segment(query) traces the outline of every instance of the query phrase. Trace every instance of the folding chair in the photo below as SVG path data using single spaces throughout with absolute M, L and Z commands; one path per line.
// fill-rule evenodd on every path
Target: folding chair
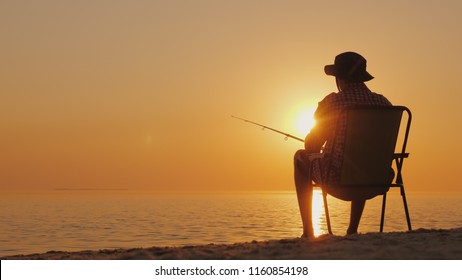
M 347 117 L 343 159 L 339 174 L 340 180 L 331 183 L 332 157 L 327 153 L 315 154 L 311 156 L 311 160 L 321 160 L 320 165 L 322 175 L 318 183 L 322 190 L 326 220 L 329 234 L 332 234 L 327 201 L 327 193 L 342 200 L 349 201 L 357 199 L 370 199 L 378 195 L 383 195 L 380 228 L 380 232 L 383 232 L 387 193 L 391 187 L 399 187 L 403 202 L 407 221 L 408 229 L 412 230 L 409 212 L 407 204 L 402 173 L 404 159 L 410 155 L 405 152 L 412 118 L 411 110 L 403 106 L 389 106 L 385 107 L 369 106 L 353 106 L 345 109 L 342 113 Z M 408 114 L 404 136 L 402 140 L 400 152 L 395 153 L 403 112 Z M 333 144 L 341 126 L 345 124 L 341 122 L 339 117 L 331 140 Z M 395 182 L 391 181 L 392 163 L 395 162 Z

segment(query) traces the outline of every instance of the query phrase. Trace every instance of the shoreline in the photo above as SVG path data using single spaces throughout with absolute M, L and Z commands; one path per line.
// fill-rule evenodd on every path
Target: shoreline
M 329 260 L 411 260 L 462 259 L 462 227 L 453 229 L 419 229 L 409 232 L 367 233 L 348 236 L 337 236 L 323 235 L 311 240 L 298 238 L 277 240 L 257 241 L 229 244 L 214 244 L 174 247 L 156 247 L 142 248 L 89 250 L 73 252 L 59 251 L 51 251 L 44 253 L 8 256 L 0 257 L 1 260 L 240 260 L 249 259 L 253 260 L 274 259 L 306 259 Z

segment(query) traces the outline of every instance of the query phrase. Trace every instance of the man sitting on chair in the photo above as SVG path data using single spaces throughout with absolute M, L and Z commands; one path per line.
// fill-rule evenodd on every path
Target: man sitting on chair
M 307 156 L 312 153 L 319 153 L 322 149 L 324 153 L 328 153 L 332 158 L 329 181 L 334 182 L 339 180 L 341 163 L 343 152 L 341 148 L 343 143 L 326 143 L 334 130 L 339 112 L 346 107 L 352 105 L 365 105 L 388 106 L 392 105 L 384 96 L 370 91 L 364 83 L 374 78 L 366 70 L 366 59 L 357 53 L 351 52 L 346 52 L 340 54 L 335 57 L 335 61 L 333 65 L 326 65 L 324 70 L 327 75 L 335 76 L 337 87 L 339 92 L 329 94 L 319 103 L 314 115 L 316 121 L 316 125 L 308 134 L 305 139 L 305 149 L 297 151 L 294 157 L 294 176 L 299 207 L 303 225 L 303 233 L 302 237 L 309 238 L 314 237 L 312 221 L 312 202 L 313 186 L 312 181 L 317 182 L 320 177 L 320 166 L 317 164 L 311 164 Z M 352 200 L 351 206 L 350 223 L 346 234 L 352 234 L 357 233 L 358 226 L 360 221 L 365 204 L 365 200 L 362 199 Z M 341 126 L 340 134 L 346 131 L 346 127 Z M 325 161 L 320 160 L 319 165 L 324 166 Z M 344 137 L 336 137 L 336 139 L 344 139 Z M 332 150 L 333 145 L 336 149 Z M 340 122 L 346 121 L 342 119 Z

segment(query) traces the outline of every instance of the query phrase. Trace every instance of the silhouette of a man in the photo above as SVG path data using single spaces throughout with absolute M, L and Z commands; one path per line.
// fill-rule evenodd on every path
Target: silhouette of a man
M 329 94 L 319 103 L 314 115 L 316 121 L 316 125 L 308 134 L 305 139 L 305 149 L 297 151 L 294 157 L 294 176 L 298 200 L 303 226 L 303 233 L 302 237 L 309 238 L 314 237 L 312 221 L 312 200 L 313 188 L 312 181 L 317 182 L 320 177 L 320 165 L 324 166 L 328 160 L 324 159 L 312 165 L 308 159 L 309 153 L 318 153 L 323 149 L 323 153 L 330 154 L 332 167 L 329 177 L 329 182 L 335 182 L 339 180 L 343 151 L 337 148 L 333 149 L 332 143 L 329 143 L 328 139 L 335 127 L 334 123 L 338 116 L 339 111 L 350 105 L 364 105 L 391 106 L 391 103 L 383 96 L 370 91 L 364 83 L 374 78 L 366 70 L 366 59 L 360 55 L 354 52 L 345 52 L 336 56 L 334 64 L 325 66 L 325 74 L 335 76 L 338 92 Z M 365 199 L 352 200 L 351 207 L 350 221 L 347 234 L 356 234 L 365 204 Z M 341 143 L 335 143 L 335 147 L 342 147 Z M 341 135 L 335 139 L 344 139 Z

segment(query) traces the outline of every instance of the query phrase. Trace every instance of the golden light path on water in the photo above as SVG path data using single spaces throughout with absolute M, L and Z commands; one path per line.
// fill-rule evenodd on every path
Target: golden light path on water
M 322 194 L 321 190 L 314 190 L 313 192 L 312 205 L 312 217 L 314 233 L 315 237 L 328 233 L 322 228 L 326 228 L 322 225 L 324 225 L 326 220 L 325 217 L 324 212 L 324 208 Z

